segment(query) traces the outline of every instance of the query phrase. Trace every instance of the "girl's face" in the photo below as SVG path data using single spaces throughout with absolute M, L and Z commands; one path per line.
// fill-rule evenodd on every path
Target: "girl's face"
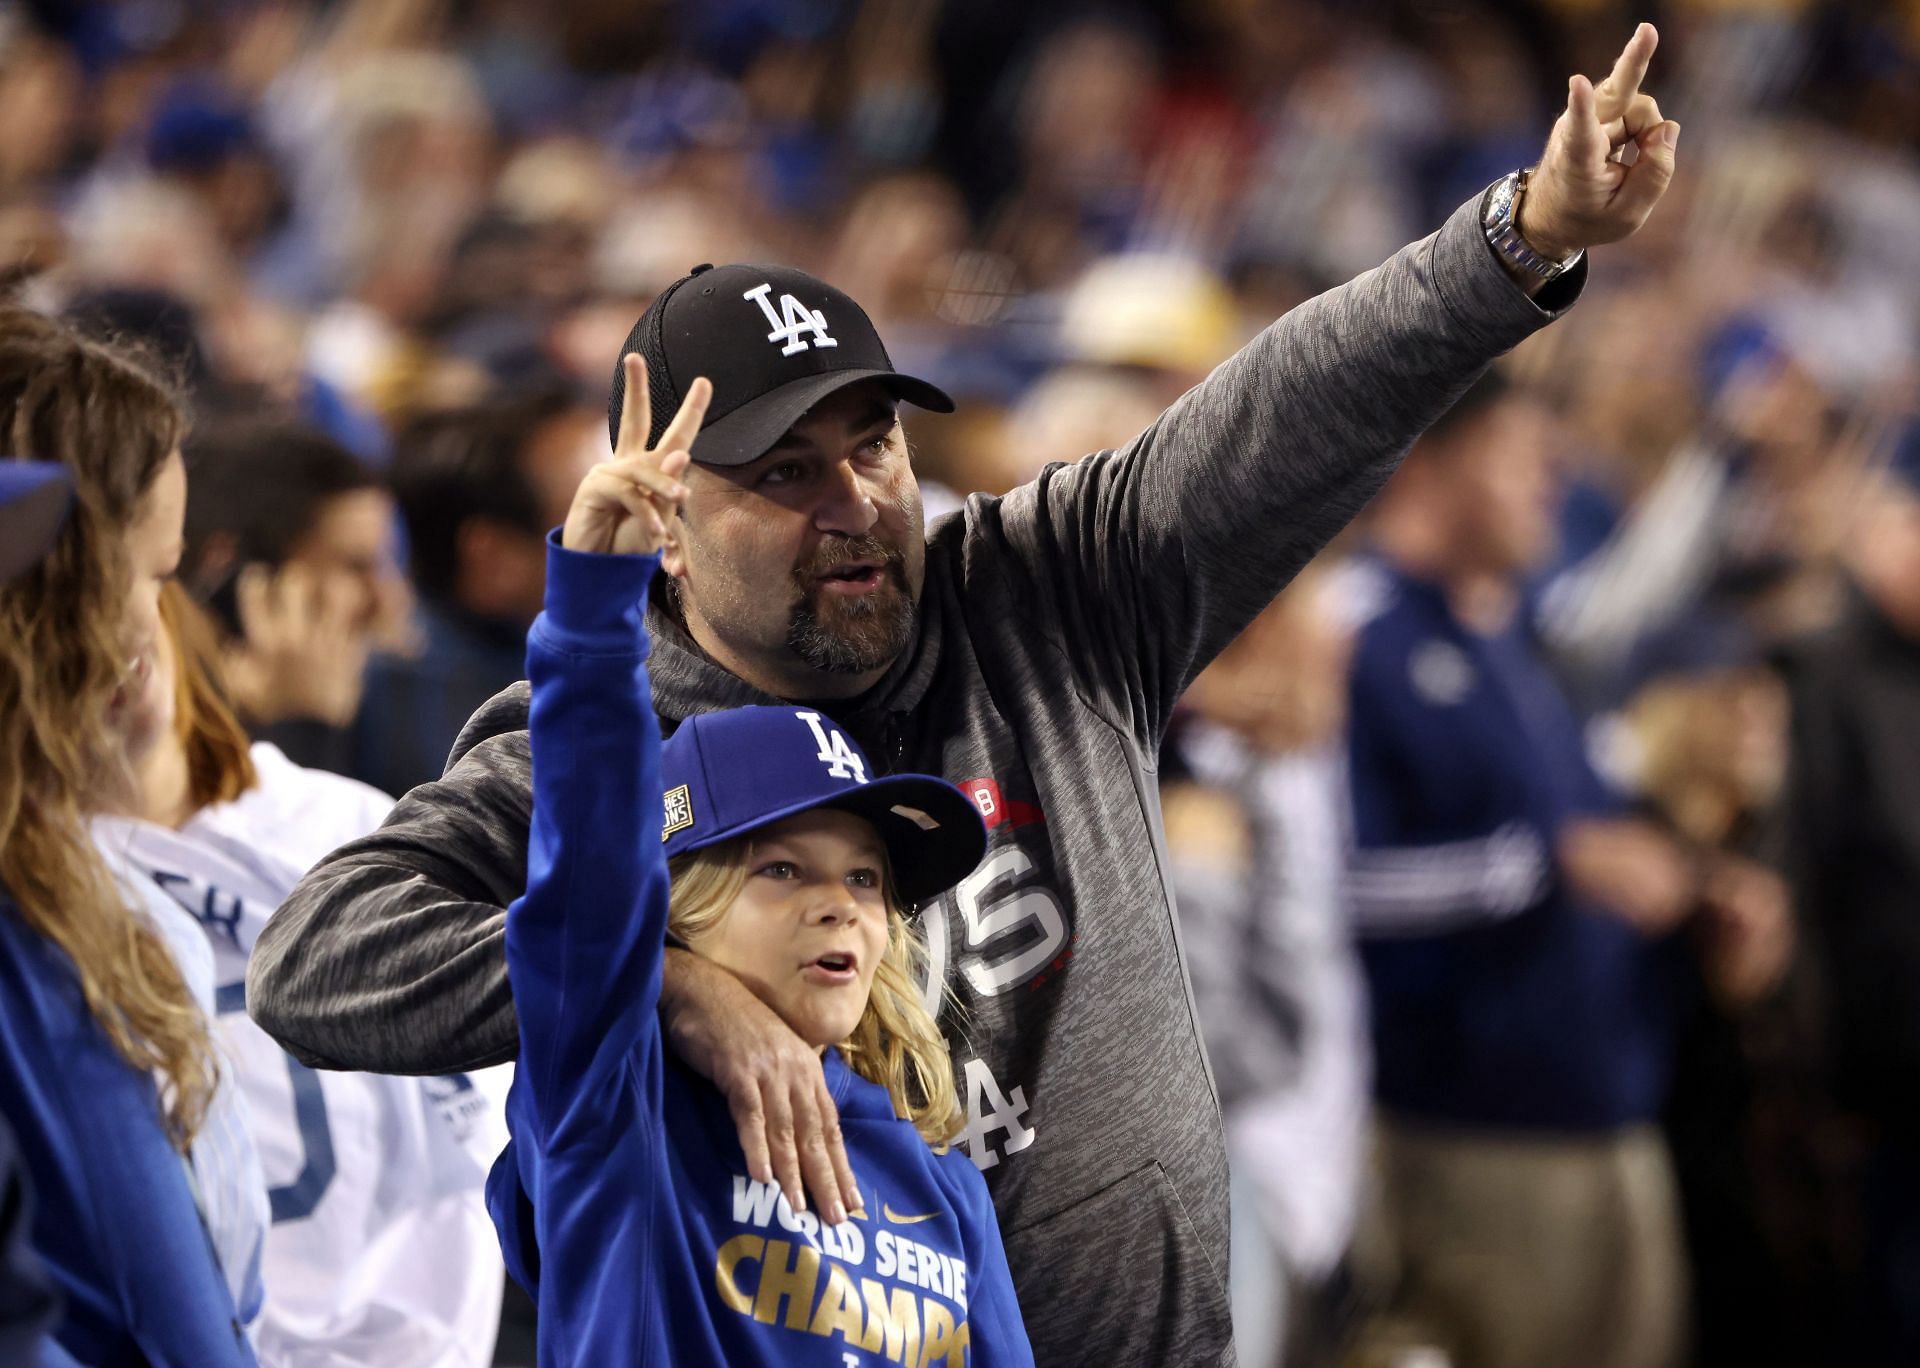
M 866 1007 L 876 971 L 888 946 L 889 914 L 883 893 L 884 847 L 868 821 L 840 811 L 822 809 L 796 815 L 764 829 L 752 839 L 745 889 L 717 922 L 690 942 L 691 950 L 730 970 L 776 1011 L 800 1037 L 818 1049 L 835 1044 L 852 1034 Z
M 140 502 L 124 537 L 131 577 L 126 609 L 125 642 L 129 672 L 112 704 L 111 719 L 133 761 L 142 758 L 171 720 L 173 681 L 170 663 L 162 657 L 164 631 L 158 606 L 161 589 L 177 570 L 181 557 L 186 496 L 186 473 L 181 455 L 177 451 L 169 456 Z

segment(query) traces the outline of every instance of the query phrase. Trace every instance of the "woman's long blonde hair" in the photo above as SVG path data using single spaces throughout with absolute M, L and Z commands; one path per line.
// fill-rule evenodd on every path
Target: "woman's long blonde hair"
M 72 475 L 76 496 L 67 527 L 41 564 L 0 588 L 0 879 L 23 921 L 71 959 L 89 1009 L 117 1050 L 136 1069 L 159 1076 L 165 1130 L 184 1152 L 205 1116 L 217 1076 L 208 1023 L 186 986 L 166 944 L 144 918 L 133 913 L 90 837 L 86 813 L 108 791 L 129 779 L 109 721 L 109 705 L 125 674 L 124 618 L 131 576 L 123 540 L 142 500 L 180 439 L 186 420 L 166 385 L 128 356 L 80 337 L 52 318 L 0 304 L 0 449 L 9 457 L 59 461 Z
M 849 1038 L 837 1044 L 850 1070 L 888 1091 L 896 1114 L 911 1123 L 930 1146 L 943 1153 L 963 1126 L 948 1047 L 915 985 L 925 970 L 926 948 L 916 928 L 903 915 L 889 869 L 883 883 L 889 924 L 887 949 L 876 971 L 867 1005 Z M 744 890 L 752 864 L 752 838 L 743 836 L 671 860 L 670 933 L 689 943 L 718 925 Z

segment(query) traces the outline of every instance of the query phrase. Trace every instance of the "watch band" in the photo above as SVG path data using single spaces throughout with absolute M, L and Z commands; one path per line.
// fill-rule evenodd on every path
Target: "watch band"
M 1490 193 L 1483 216 L 1483 227 L 1487 241 L 1505 262 L 1543 281 L 1549 281 L 1563 274 L 1580 260 L 1584 249 L 1578 249 L 1563 260 L 1555 261 L 1535 251 L 1524 239 L 1517 224 L 1517 210 L 1531 171 L 1521 170 L 1509 174 L 1497 182 Z

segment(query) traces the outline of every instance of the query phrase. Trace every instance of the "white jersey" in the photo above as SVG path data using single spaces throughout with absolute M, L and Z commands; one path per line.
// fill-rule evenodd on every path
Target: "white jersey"
M 217 1037 L 215 1044 L 222 1057 L 221 1075 L 189 1154 L 187 1168 L 196 1201 L 242 1325 L 256 1340 L 261 1326 L 263 1262 L 269 1227 L 269 1208 L 246 1087 L 237 1084 L 231 1053 Z M 111 833 L 121 824 L 111 819 L 94 819 L 93 834 L 117 880 L 166 942 L 189 994 L 211 1018 L 216 1011 L 218 966 L 197 922 L 159 890 Z
M 483 1368 L 492 1361 L 504 1271 L 483 1191 L 487 1169 L 506 1141 L 503 1107 L 511 1069 L 425 1079 L 311 1070 L 293 1060 L 244 1013 L 246 958 L 269 916 L 308 868 L 336 847 L 377 827 L 393 804 L 383 793 L 350 779 L 297 766 L 270 744 L 251 748 L 261 783 L 236 801 L 204 809 L 177 831 L 144 822 L 106 820 L 99 835 L 196 919 L 213 951 L 218 1005 L 217 1036 L 246 1094 L 273 1214 L 264 1259 L 265 1306 L 257 1332 L 261 1362 L 269 1368 Z

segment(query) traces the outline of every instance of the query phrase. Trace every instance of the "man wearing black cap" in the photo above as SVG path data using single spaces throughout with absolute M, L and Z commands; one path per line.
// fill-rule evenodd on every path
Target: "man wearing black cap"
M 1579 249 L 1631 234 L 1666 188 L 1677 130 L 1638 89 L 1655 36 L 1643 25 L 1598 89 L 1579 76 L 1538 170 L 1509 177 L 1382 267 L 1291 312 L 1179 401 L 1127 448 L 1046 470 L 1035 482 L 922 530 L 920 502 L 894 406 L 948 407 L 945 394 L 893 370 L 865 315 L 844 295 L 798 271 L 738 266 L 696 271 L 654 302 L 629 344 L 647 360 L 655 438 L 697 376 L 713 381 L 712 405 L 683 480 L 689 491 L 649 609 L 655 705 L 666 728 L 695 713 L 754 703 L 805 702 L 837 721 L 883 771 L 924 770 L 960 783 L 989 826 L 989 853 L 974 874 L 925 909 L 931 1001 L 943 992 L 967 1124 L 960 1141 L 990 1185 L 1036 1360 L 1046 1364 L 1230 1364 L 1225 1151 L 1167 893 L 1153 772 L 1160 735 L 1185 684 L 1363 504 L 1415 436 L 1496 357 L 1569 305 L 1583 276 Z M 525 889 L 531 766 L 524 685 L 482 708 L 457 744 L 445 778 L 404 798 L 386 827 L 319 865 L 271 922 L 249 970 L 249 1010 L 298 1057 L 325 1066 L 431 1073 L 507 1059 L 516 1034 L 501 945 L 505 905 Z M 832 1191 L 832 1118 L 816 1131 L 806 1097 L 768 1080 L 785 1054 L 760 1033 L 750 994 L 673 955 L 664 1006 L 677 1048 L 731 1097 L 751 1166 L 765 1143 L 787 1187 L 797 1147 L 814 1192 Z M 1609 155 L 1630 140 L 1639 152 L 1630 170 Z

